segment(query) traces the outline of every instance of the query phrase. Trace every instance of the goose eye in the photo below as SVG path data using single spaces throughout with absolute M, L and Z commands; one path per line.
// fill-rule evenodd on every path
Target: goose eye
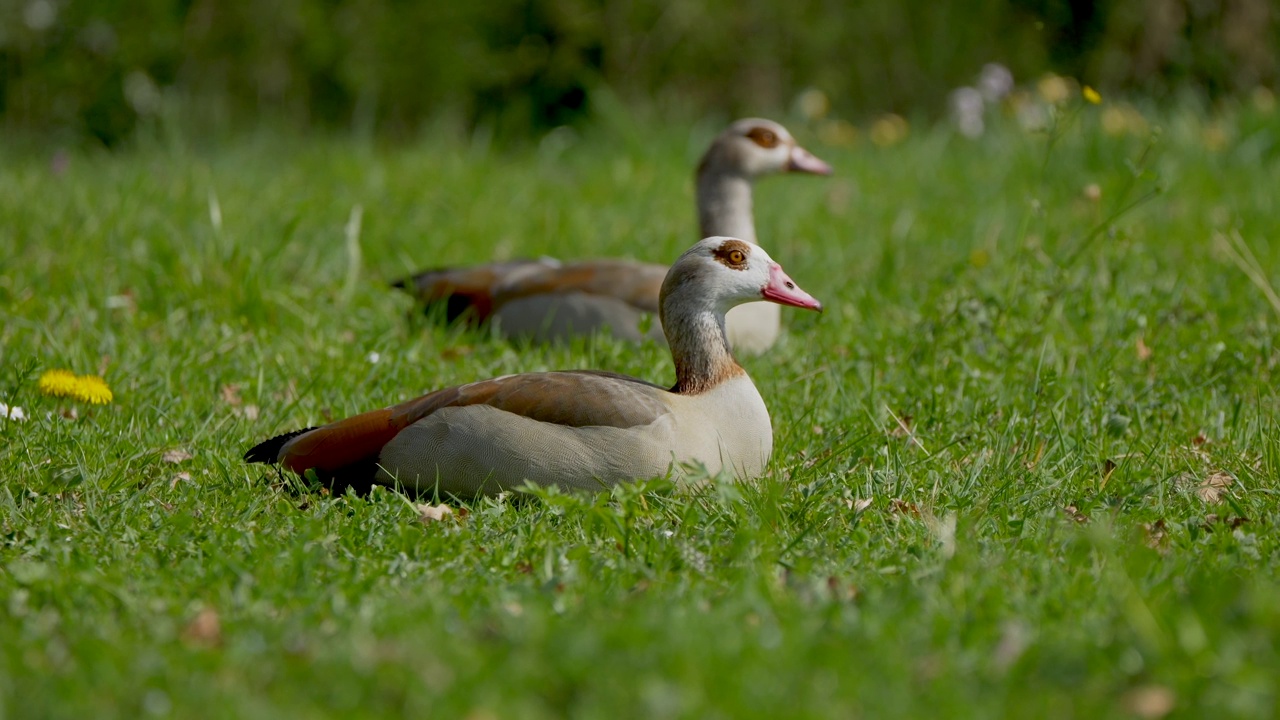
M 711 252 L 717 262 L 732 270 L 741 271 L 747 269 L 750 249 L 744 241 L 733 239 L 729 239 Z
M 779 144 L 779 139 L 776 133 L 766 128 L 760 127 L 755 127 L 746 133 L 746 136 L 758 145 L 769 150 L 775 147 Z

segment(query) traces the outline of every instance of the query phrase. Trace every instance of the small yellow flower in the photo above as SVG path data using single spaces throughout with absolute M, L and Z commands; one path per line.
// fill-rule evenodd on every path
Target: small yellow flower
M 873 143 L 880 147 L 892 146 L 905 139 L 909 133 L 909 125 L 906 119 L 896 114 L 887 114 L 874 121 L 868 133 Z
M 76 376 L 68 370 L 48 370 L 41 375 L 38 382 L 38 389 L 44 394 L 54 396 L 68 396 L 72 394 L 76 386 Z
M 77 377 L 78 387 L 78 393 L 76 399 L 93 404 L 107 404 L 113 400 L 113 394 L 103 378 L 96 376 L 85 375 Z
M 1102 99 L 1100 94 L 1096 90 L 1087 85 L 1083 87 L 1082 92 L 1083 98 L 1088 102 L 1092 104 L 1100 104 Z
M 1069 99 L 1071 91 L 1071 82 L 1066 78 L 1050 73 L 1041 78 L 1037 83 L 1037 90 L 1042 99 L 1050 104 L 1057 105 L 1065 102 Z
M 830 102 L 827 96 L 822 90 L 815 88 L 808 88 L 797 97 L 796 104 L 801 114 L 809 120 L 818 120 L 826 117 L 830 109 Z
M 77 376 L 66 370 L 48 370 L 40 376 L 37 387 L 43 394 L 56 397 L 67 397 L 92 404 L 106 404 L 112 402 L 113 394 L 102 377 L 89 375 Z
M 819 138 L 823 144 L 841 147 L 851 147 L 857 143 L 859 135 L 858 129 L 849 121 L 841 119 L 829 119 L 824 121 L 818 126 L 817 133 Z

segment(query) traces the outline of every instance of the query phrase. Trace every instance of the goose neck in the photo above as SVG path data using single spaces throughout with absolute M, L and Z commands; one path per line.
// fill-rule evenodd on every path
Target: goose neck
M 701 237 L 721 236 L 734 237 L 756 244 L 756 238 L 753 214 L 753 184 L 751 179 L 740 174 L 725 171 L 712 165 L 699 172 L 697 180 L 697 200 Z
M 732 355 L 726 333 L 724 312 L 706 304 L 690 306 L 674 302 L 677 298 L 668 297 L 661 307 L 661 321 L 672 353 L 677 379 L 672 391 L 683 394 L 698 394 L 714 388 L 726 381 L 745 372 Z

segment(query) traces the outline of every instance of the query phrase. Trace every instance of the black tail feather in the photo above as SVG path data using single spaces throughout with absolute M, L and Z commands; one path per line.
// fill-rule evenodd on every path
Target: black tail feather
M 309 432 L 317 427 L 311 427 L 279 435 L 278 435 L 256 445 L 245 453 L 244 460 L 249 463 L 261 463 L 274 464 L 278 461 L 279 453 L 284 444 L 296 436 Z
M 445 324 L 453 324 L 465 316 L 474 324 L 478 324 L 477 312 L 472 311 L 474 302 L 472 298 L 455 287 L 447 284 L 433 286 L 439 275 L 450 272 L 453 268 L 437 268 L 424 271 L 391 283 L 391 287 L 400 289 L 414 296 L 424 315 L 431 316 L 440 313 Z

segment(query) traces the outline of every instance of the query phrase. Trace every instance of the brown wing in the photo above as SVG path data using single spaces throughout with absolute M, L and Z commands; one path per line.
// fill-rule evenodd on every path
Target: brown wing
M 517 298 L 538 295 L 577 292 L 617 298 L 643 311 L 657 314 L 660 289 L 668 268 L 661 265 L 625 260 L 592 260 L 552 267 L 535 273 L 511 275 L 499 282 L 494 291 L 494 308 Z
M 299 474 L 311 468 L 325 475 L 342 475 L 345 468 L 366 465 L 375 460 L 385 445 L 403 429 L 442 408 L 483 404 L 535 420 L 574 427 L 603 426 L 625 428 L 649 424 L 670 410 L 661 399 L 665 389 L 640 380 L 610 373 L 587 371 L 572 371 L 513 375 L 440 390 L 398 405 L 357 415 L 299 435 L 284 444 L 280 453 L 279 463 Z
M 466 267 L 452 267 L 429 269 L 393 283 L 393 287 L 401 288 L 412 295 L 429 310 L 443 304 L 446 322 L 452 322 L 463 317 L 480 323 L 492 314 L 494 307 L 494 289 L 509 280 L 554 269 L 559 263 L 548 259 L 519 259 Z
M 592 260 L 563 265 L 551 259 L 524 259 L 465 267 L 442 268 L 423 271 L 392 284 L 409 292 L 429 309 L 437 304 L 444 304 L 446 320 L 451 322 L 467 315 L 476 321 L 483 321 L 506 301 L 537 295 L 577 292 L 617 298 L 643 311 L 657 314 L 660 289 L 667 270 L 665 266 L 626 260 Z

